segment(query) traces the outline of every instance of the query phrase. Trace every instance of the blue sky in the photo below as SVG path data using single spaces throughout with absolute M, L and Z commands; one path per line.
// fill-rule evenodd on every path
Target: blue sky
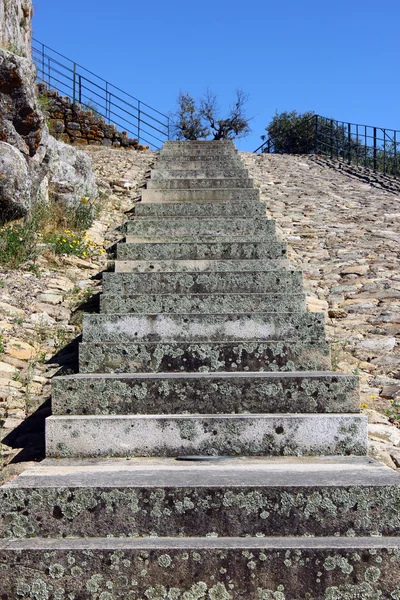
M 301 112 L 312 110 L 322 115 L 342 120 L 400 129 L 399 27 L 400 15 L 400 0 L 337 0 L 329 2 L 324 0 L 252 0 L 246 3 L 235 0 L 203 0 L 197 3 L 180 0 L 142 2 L 131 0 L 69 0 L 65 2 L 50 0 L 35 0 L 34 36 L 41 41 L 163 112 L 174 111 L 180 89 L 199 97 L 208 87 L 217 94 L 222 110 L 226 112 L 235 95 L 235 90 L 241 87 L 250 97 L 246 111 L 252 118 L 252 134 L 237 143 L 242 150 L 254 150 L 260 143 L 260 136 L 276 111 L 295 110 Z

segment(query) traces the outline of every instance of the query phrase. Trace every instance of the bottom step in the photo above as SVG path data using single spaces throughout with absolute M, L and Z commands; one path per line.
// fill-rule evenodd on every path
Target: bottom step
M 0 542 L 0 600 L 36 599 L 45 600 L 312 600 L 395 600 L 400 598 L 400 538 L 296 538 L 154 538 L 140 539 L 102 538 L 49 540 L 40 538 L 14 541 Z

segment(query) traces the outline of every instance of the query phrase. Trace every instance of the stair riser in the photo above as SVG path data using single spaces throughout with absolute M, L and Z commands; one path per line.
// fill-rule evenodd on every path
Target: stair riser
M 127 236 L 145 236 L 150 239 L 165 236 L 193 236 L 193 241 L 197 241 L 198 235 L 219 236 L 251 235 L 252 236 L 265 235 L 266 237 L 275 235 L 275 221 L 269 221 L 265 218 L 259 220 L 251 219 L 200 219 L 189 218 L 187 219 L 168 219 L 164 218 L 158 219 L 139 219 L 125 222 L 123 229 Z
M 155 314 L 139 315 L 107 315 L 87 314 L 83 315 L 83 341 L 89 343 L 152 342 L 176 342 L 180 341 L 191 342 L 203 341 L 207 342 L 216 341 L 252 341 L 256 342 L 277 341 L 300 341 L 308 343 L 323 341 L 325 337 L 324 320 L 324 315 L 320 313 L 291 314 L 281 315 L 266 313 L 259 314 L 208 315 L 159 315 Z
M 198 170 L 200 171 L 212 169 L 224 170 L 239 169 L 243 169 L 243 164 L 238 156 L 224 157 L 226 158 L 207 156 L 185 156 L 181 155 L 178 157 L 169 157 L 165 156 L 157 161 L 155 168 L 161 171 L 165 171 L 167 170 L 172 173 L 182 170 Z
M 52 411 L 54 415 L 152 414 L 181 414 L 186 412 L 203 414 L 232 413 L 322 413 L 359 412 L 358 379 L 350 375 L 338 377 L 332 376 L 284 376 L 256 377 L 252 376 L 230 377 L 220 377 L 216 374 L 212 377 L 187 378 L 177 377 L 126 377 L 122 376 L 110 377 L 99 376 L 87 377 L 68 377 L 52 378 Z
M 158 313 L 167 314 L 179 313 L 194 314 L 223 314 L 242 313 L 244 309 L 250 313 L 272 312 L 273 313 L 304 312 L 306 308 L 305 294 L 280 295 L 266 294 L 163 294 L 153 295 L 147 294 L 132 294 L 125 296 L 110 294 L 102 294 L 100 298 L 100 312 L 106 314 L 125 314 L 129 313 L 138 314 Z
M 136 456 L 147 457 L 166 457 L 187 455 L 224 456 L 311 456 L 318 455 L 327 456 L 356 455 L 363 456 L 367 454 L 367 420 L 365 416 L 343 414 L 339 415 L 258 415 L 220 415 L 199 415 L 183 417 L 179 415 L 155 416 L 54 416 L 46 419 L 46 456 L 51 457 L 83 458 Z
M 162 190 L 176 190 L 199 189 L 230 189 L 253 188 L 253 180 L 241 178 L 237 179 L 228 178 L 204 179 L 181 179 L 179 178 L 160 181 L 150 179 L 147 183 L 147 189 Z
M 157 165 L 156 169 L 151 171 L 151 180 L 160 182 L 163 181 L 168 181 L 172 179 L 217 179 L 221 178 L 242 179 L 249 179 L 249 173 L 247 169 L 242 168 L 218 169 L 210 167 L 202 170 L 198 169 L 191 169 L 173 170 L 166 168 L 164 169 L 158 168 L 162 165 Z
M 297 370 L 329 370 L 331 365 L 329 344 L 323 343 L 310 346 L 300 342 L 284 343 L 280 342 L 260 343 L 239 342 L 233 343 L 172 343 L 126 344 L 80 344 L 79 357 L 81 373 L 99 373 L 190 372 L 290 371 Z
M 346 536 L 350 530 L 356 536 L 380 535 L 397 537 L 400 533 L 400 520 L 398 510 L 400 503 L 400 488 L 395 486 L 369 487 L 352 485 L 348 487 L 318 486 L 310 487 L 233 487 L 227 486 L 209 487 L 151 487 L 141 486 L 104 488 L 97 486 L 80 487 L 7 489 L 3 491 L 0 507 L 0 538 L 9 538 L 81 536 L 99 538 L 107 531 L 110 535 L 121 537 L 153 536 L 164 537 L 200 537 L 212 532 L 224 537 L 270 536 Z
M 185 260 L 189 260 L 193 259 L 200 260 L 214 260 L 237 259 L 242 260 L 251 259 L 264 259 L 271 260 L 287 258 L 287 245 L 283 242 L 273 242 L 269 243 L 255 242 L 222 242 L 218 243 L 212 242 L 204 243 L 200 242 L 196 244 L 187 242 L 167 243 L 117 244 L 117 260 L 168 260 L 172 259 Z
M 275 260 L 263 259 L 259 260 L 170 260 L 146 261 L 115 261 L 115 273 L 138 273 L 161 272 L 174 272 L 178 273 L 189 272 L 227 272 L 268 271 L 272 271 L 290 267 L 287 259 Z
M 231 219 L 237 217 L 246 218 L 246 219 L 258 216 L 265 216 L 265 205 L 257 201 L 250 201 L 238 202 L 234 201 L 232 202 L 221 202 L 181 203 L 177 202 L 171 203 L 163 202 L 151 204 L 145 204 L 140 202 L 134 206 L 134 212 L 135 218 L 180 217 L 191 218 L 189 217 L 214 218 L 223 217 Z
M 297 547 L 281 539 L 274 547 L 262 541 L 232 548 L 232 544 L 211 548 L 189 543 L 178 545 L 172 541 L 157 541 L 150 547 L 146 540 L 123 544 L 110 539 L 103 542 L 75 544 L 68 540 L 58 549 L 56 543 L 42 544 L 36 549 L 27 548 L 20 552 L 21 543 L 14 543 L 1 552 L 3 599 L 10 600 L 21 598 L 40 598 L 35 591 L 45 589 L 47 594 L 60 589 L 60 582 L 65 593 L 64 598 L 73 597 L 85 600 L 132 600 L 174 598 L 184 599 L 243 600 L 273 599 L 296 600 L 307 598 L 309 600 L 358 598 L 364 600 L 391 600 L 400 594 L 400 554 L 397 541 L 392 544 L 385 537 L 378 548 L 373 542 L 360 544 L 356 539 L 350 549 L 336 544 L 309 548 L 300 540 Z
M 163 190 L 145 189 L 141 191 L 142 202 L 204 202 L 219 201 L 223 202 L 228 201 L 257 201 L 259 198 L 259 189 L 217 189 L 172 190 Z
M 261 292 L 275 294 L 292 294 L 302 291 L 303 282 L 302 273 L 297 271 L 276 271 L 274 272 L 255 272 L 239 273 L 233 272 L 211 273 L 184 273 L 180 274 L 168 273 L 127 274 L 109 273 L 103 273 L 103 292 L 117 294 L 146 293 L 239 293 L 256 293 Z

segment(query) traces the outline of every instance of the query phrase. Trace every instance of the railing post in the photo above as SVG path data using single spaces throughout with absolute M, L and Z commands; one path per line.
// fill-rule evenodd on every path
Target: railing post
M 396 131 L 394 131 L 394 136 L 393 140 L 394 148 L 394 166 L 393 170 L 394 178 L 397 178 L 397 148 L 396 135 Z
M 73 99 L 73 105 L 75 105 L 76 101 L 76 64 L 74 61 L 73 66 L 73 95 L 72 93 Z
M 331 119 L 330 122 L 330 157 L 332 160 L 333 156 L 333 119 Z
M 106 106 L 105 107 L 106 118 L 109 124 L 110 122 L 110 100 L 108 88 L 108 82 L 106 82 L 105 89 L 106 94 L 105 103 Z
M 139 100 L 138 102 L 138 142 L 140 145 L 140 126 L 141 112 L 140 108 L 141 104 Z
M 384 152 L 383 169 L 385 175 L 386 173 L 386 131 L 387 130 L 383 129 L 384 147 Z
M 374 127 L 373 132 L 373 170 L 376 171 L 377 161 L 377 129 L 378 128 Z
M 45 80 L 45 47 L 43 43 L 42 45 L 42 78 L 44 82 Z
M 78 78 L 78 92 L 79 104 L 83 103 L 82 102 L 82 93 L 81 76 L 79 73 Z
M 348 147 L 348 163 L 350 166 L 351 162 L 351 125 L 349 122 L 347 125 Z

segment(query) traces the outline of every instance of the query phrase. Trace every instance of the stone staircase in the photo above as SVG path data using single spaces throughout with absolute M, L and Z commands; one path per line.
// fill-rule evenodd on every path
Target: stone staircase
M 274 222 L 267 220 L 259 197 L 231 142 L 166 142 L 133 217 L 125 226 L 125 242 L 118 244 L 115 273 L 104 273 L 100 315 L 85 315 L 80 356 L 80 374 L 53 380 L 53 416 L 46 421 L 47 460 L 0 488 L 0 600 L 230 600 L 400 600 L 400 480 L 393 471 L 367 458 L 366 419 L 359 412 L 357 377 L 330 371 L 330 352 L 324 336 L 324 315 L 306 312 L 301 272 L 290 270 L 285 244 L 276 238 Z

